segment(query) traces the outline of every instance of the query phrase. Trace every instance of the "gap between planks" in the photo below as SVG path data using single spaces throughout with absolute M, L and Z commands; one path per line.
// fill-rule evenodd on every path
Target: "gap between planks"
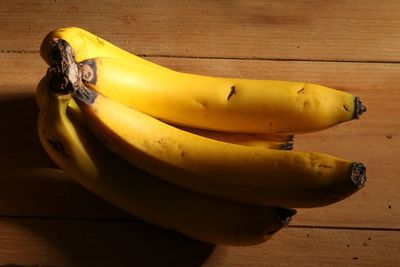
M 84 222 L 121 223 L 138 223 L 151 224 L 134 217 L 130 218 L 100 218 L 102 217 L 94 218 L 89 218 L 67 217 L 39 216 L 9 215 L 1 214 L 0 219 L 25 220 L 35 220 L 58 221 L 69 221 Z M 312 229 L 337 230 L 363 231 L 376 231 L 399 232 L 400 228 L 371 227 L 341 226 L 336 226 L 314 225 L 294 225 L 288 224 L 287 228 Z
M 338 63 L 355 63 L 360 64 L 358 63 L 373 64 L 399 64 L 400 61 L 392 61 L 382 60 L 378 61 L 370 60 L 341 60 L 319 59 L 307 59 L 285 58 L 276 58 L 254 57 L 233 57 L 199 56 L 184 56 L 176 55 L 154 54 L 134 54 L 137 56 L 145 58 L 161 58 L 184 59 L 195 59 L 218 60 L 246 60 L 269 61 L 277 61 L 300 62 L 305 62 Z M 35 53 L 39 54 L 39 50 L 0 50 L 0 53 L 9 54 L 35 54 Z
M 282 230 L 266 242 L 256 246 L 244 247 L 217 246 L 198 241 L 170 231 L 144 223 L 125 223 L 115 222 L 109 223 L 97 222 L 30 220 L 0 219 L 0 266 L 66 266 L 192 266 L 266 266 L 267 261 L 269 266 L 347 266 L 355 264 L 361 266 L 398 266 L 400 259 L 400 246 L 399 242 L 400 232 L 309 229 L 290 228 Z

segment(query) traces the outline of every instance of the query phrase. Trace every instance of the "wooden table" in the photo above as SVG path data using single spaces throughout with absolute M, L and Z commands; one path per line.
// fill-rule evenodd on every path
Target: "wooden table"
M 318 1 L 151 1 L 77 1 L 5 1 L 0 1 L 0 148 L 0 266 L 200 266 L 365 266 L 400 266 L 400 92 L 400 1 Z M 317 150 L 366 163 L 368 170 L 368 183 L 361 191 L 343 202 L 323 208 L 300 209 L 290 226 L 265 243 L 254 247 L 238 247 L 216 246 L 199 242 L 145 223 L 123 212 L 92 195 L 69 178 L 52 163 L 39 145 L 35 126 L 38 111 L 33 98 L 36 84 L 46 71 L 46 66 L 38 52 L 41 39 L 51 30 L 68 26 L 82 27 L 134 53 L 152 61 L 177 70 L 210 75 L 314 82 L 359 95 L 369 110 L 360 120 L 349 122 L 321 132 L 295 137 L 295 148 L 301 150 Z

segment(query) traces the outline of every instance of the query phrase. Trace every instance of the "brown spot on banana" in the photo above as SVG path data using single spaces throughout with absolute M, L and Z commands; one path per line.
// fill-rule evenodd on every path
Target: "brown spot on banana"
M 104 45 L 104 40 L 100 39 L 102 38 L 96 37 L 96 39 L 100 45 Z
M 46 138 L 47 141 L 52 148 L 63 157 L 67 159 L 71 158 L 70 157 L 68 153 L 66 151 L 62 142 L 61 141 L 49 138 Z
M 303 102 L 303 110 L 306 109 L 309 103 L 307 100 Z
M 304 92 L 304 87 L 302 88 L 298 91 L 297 90 L 297 94 L 305 93 Z
M 318 166 L 319 168 L 323 168 L 332 169 L 333 167 L 329 165 L 325 164 L 319 164 Z
M 282 150 L 293 150 L 294 144 L 293 142 L 285 142 L 287 143 L 283 143 L 280 148 Z
M 231 97 L 235 94 L 236 94 L 236 87 L 235 86 L 231 86 L 230 89 L 229 93 L 227 97 L 228 102 L 229 101 Z

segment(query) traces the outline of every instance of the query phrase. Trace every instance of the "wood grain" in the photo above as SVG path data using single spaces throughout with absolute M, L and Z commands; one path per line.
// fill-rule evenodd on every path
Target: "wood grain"
M 223 266 L 356 266 L 397 266 L 400 262 L 400 231 L 363 231 L 332 229 L 287 228 L 279 232 L 270 240 L 263 244 L 250 247 L 237 247 L 215 246 L 187 238 L 181 235 L 140 222 L 123 222 L 67 220 L 0 218 L 0 266 L 76 266 L 183 266 L 187 267 L 198 266 L 202 264 L 206 267 Z
M 282 61 L 161 58 L 148 58 L 153 61 L 177 70 L 212 75 L 306 81 L 318 83 L 345 90 L 360 96 L 369 108 L 359 121 L 352 121 L 318 133 L 296 136 L 294 149 L 323 151 L 338 156 L 364 162 L 368 169 L 368 182 L 365 188 L 345 201 L 327 207 L 301 210 L 293 221 L 293 225 L 377 228 L 400 228 L 400 197 L 398 193 L 400 182 L 396 177 L 400 171 L 400 167 L 393 159 L 400 158 L 399 145 L 400 122 L 398 118 L 400 111 L 397 89 L 400 64 L 382 64 Z M 8 122 L 0 125 L 0 144 L 2 148 L 0 155 L 0 172 L 3 174 L 0 179 L 0 214 L 16 216 L 33 216 L 87 218 L 112 218 L 125 219 L 130 217 L 88 193 L 63 174 L 54 169 L 54 165 L 44 152 L 37 139 L 36 128 L 37 109 L 32 96 L 36 85 L 46 67 L 37 54 L 5 54 L 0 59 L 0 64 L 8 67 L 0 70 L 0 74 L 3 78 L 0 82 L 0 91 L 4 94 L 0 100 L 0 120 Z M 24 80 L 16 79 L 21 64 L 34 71 L 26 74 Z
M 400 0 L 352 0 L 331 1 L 308 0 L 200 1 L 191 0 L 175 1 L 162 0 L 134 1 L 96 1 L 58 0 L 50 1 L 0 1 L 0 143 L 0 266 L 206 266 L 400 266 L 400 181 L 398 177 L 400 166 L 397 162 L 400 157 L 400 95 L 397 88 L 400 83 Z M 322 208 L 299 210 L 290 227 L 283 230 L 266 243 L 251 247 L 228 247 L 206 244 L 143 222 L 96 197 L 77 184 L 56 167 L 40 146 L 36 132 L 36 121 L 38 113 L 33 96 L 36 85 L 47 69 L 38 52 L 41 39 L 52 29 L 76 25 L 85 28 L 127 50 L 143 56 L 152 61 L 180 71 L 209 75 L 313 82 L 346 91 L 359 96 L 369 109 L 359 120 L 350 122 L 317 133 L 295 136 L 295 149 L 323 151 L 341 157 L 364 162 L 367 167 L 368 183 L 360 192 L 342 202 Z
M 14 219 L 0 218 L 0 266 L 26 266 L 61 267 L 72 266 L 77 267 L 100 266 L 200 266 L 209 256 L 213 250 L 213 245 L 194 240 L 173 232 L 158 228 L 146 223 L 138 222 L 118 222 L 96 221 L 64 220 Z
M 233 266 L 291 266 L 295 267 L 300 266 L 330 267 L 335 266 L 398 266 L 400 262 L 399 238 L 400 232 L 374 231 L 362 231 L 331 229 L 316 229 L 290 228 L 282 231 L 267 243 L 258 246 L 247 248 L 223 247 L 217 246 L 213 253 L 203 267 L 220 266 L 224 267 Z
M 42 37 L 53 29 L 70 26 L 80 26 L 137 54 L 189 57 L 244 58 L 292 59 L 343 61 L 373 61 L 400 62 L 400 40 L 398 30 L 400 22 L 400 2 L 396 0 L 383 0 L 378 3 L 374 0 L 363 0 L 321 1 L 317 0 L 235 1 L 203 1 L 187 0 L 183 1 L 151 0 L 143 2 L 121 1 L 47 1 L 0 1 L 0 47 L 2 51 L 27 52 L 37 51 Z

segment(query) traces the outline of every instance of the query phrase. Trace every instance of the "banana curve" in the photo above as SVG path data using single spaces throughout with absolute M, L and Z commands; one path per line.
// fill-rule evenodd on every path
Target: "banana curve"
M 88 189 L 113 204 L 140 218 L 157 225 L 180 232 L 193 238 L 217 244 L 236 245 L 252 245 L 264 242 L 272 235 L 286 225 L 295 212 L 287 209 L 251 205 L 215 198 L 189 191 L 163 181 L 140 170 L 117 158 L 97 141 L 79 120 L 75 120 L 68 111 L 68 102 L 71 98 L 70 94 L 60 95 L 48 90 L 48 97 L 43 101 L 38 120 L 38 131 L 41 142 L 46 151 L 61 169 Z
M 343 199 L 358 191 L 365 182 L 365 167 L 361 164 L 320 153 L 263 149 L 229 144 L 192 134 L 166 124 L 149 116 L 103 96 L 88 89 L 84 89 L 92 93 L 76 94 L 74 97 L 91 129 L 107 147 L 129 162 L 168 181 L 192 190 L 216 196 L 259 205 L 290 207 L 312 207 L 328 205 Z M 362 179 L 352 179 L 353 173 L 360 173 Z M 81 95 L 89 96 L 89 99 L 82 100 Z

